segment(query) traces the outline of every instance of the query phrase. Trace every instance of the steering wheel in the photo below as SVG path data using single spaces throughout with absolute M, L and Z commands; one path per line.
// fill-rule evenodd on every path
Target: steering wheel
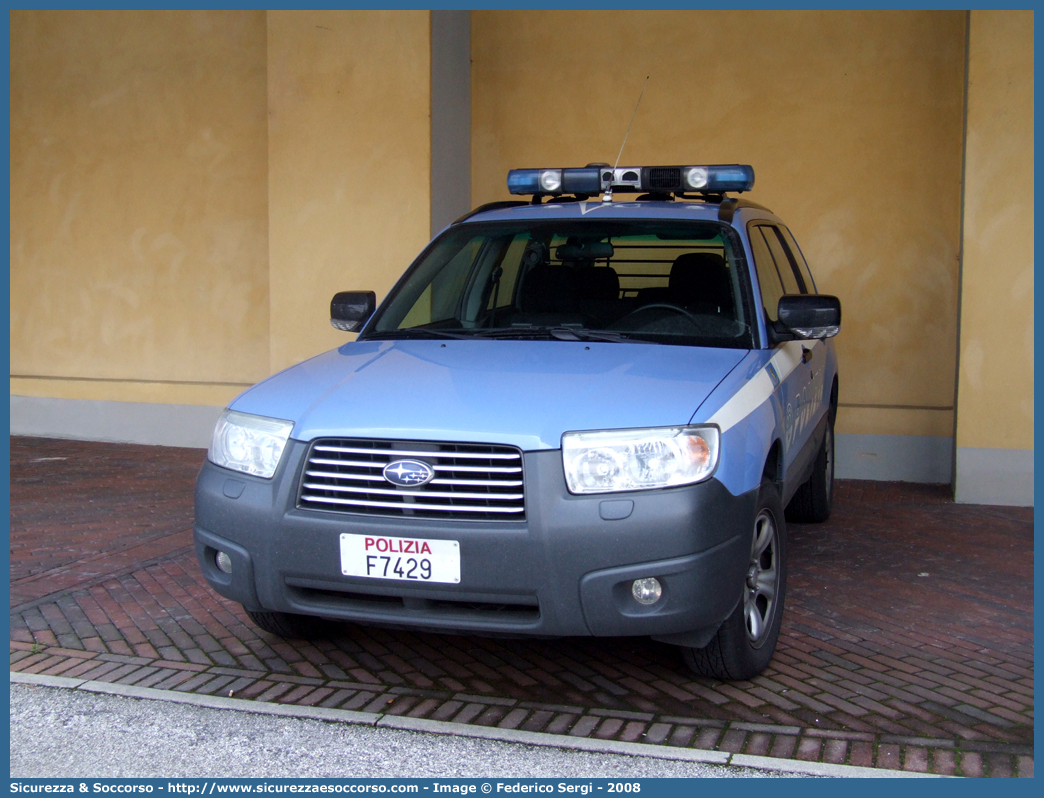
M 676 305 L 665 303 L 655 303 L 640 307 L 625 316 L 614 324 L 613 327 L 618 329 L 624 324 L 635 317 L 652 310 L 667 310 L 682 316 L 691 323 L 694 328 L 699 332 L 702 328 L 701 322 L 695 315 L 681 307 Z

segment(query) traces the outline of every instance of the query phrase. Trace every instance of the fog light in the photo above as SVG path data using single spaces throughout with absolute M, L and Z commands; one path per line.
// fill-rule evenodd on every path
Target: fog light
M 662 588 L 660 582 L 655 578 L 646 578 L 635 580 L 632 585 L 632 594 L 635 600 L 640 604 L 648 606 L 654 604 L 661 598 L 662 592 Z
M 220 550 L 216 555 L 215 560 L 218 569 L 227 574 L 232 574 L 232 562 L 228 554 Z M 657 596 L 658 594 L 658 585 L 657 587 Z

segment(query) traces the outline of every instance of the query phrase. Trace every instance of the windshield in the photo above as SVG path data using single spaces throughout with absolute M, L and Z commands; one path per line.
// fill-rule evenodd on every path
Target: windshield
M 437 240 L 397 286 L 362 338 L 453 337 L 542 338 L 568 340 L 632 341 L 705 346 L 751 348 L 753 344 L 742 251 L 733 232 L 724 225 L 707 222 L 620 221 L 610 222 L 571 219 L 537 223 L 517 222 L 464 224 L 452 228 Z

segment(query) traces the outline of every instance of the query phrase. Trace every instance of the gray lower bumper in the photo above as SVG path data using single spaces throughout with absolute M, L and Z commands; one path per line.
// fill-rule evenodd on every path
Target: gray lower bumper
M 253 610 L 283 611 L 372 624 L 446 631 L 561 636 L 665 636 L 713 631 L 739 601 L 749 552 L 756 493 L 735 497 L 714 479 L 694 486 L 657 491 L 578 497 L 566 492 L 559 451 L 525 453 L 526 521 L 496 522 L 392 518 L 296 509 L 296 494 L 306 445 L 291 440 L 275 478 L 264 481 L 205 464 L 196 488 L 196 548 L 204 575 L 217 592 Z M 339 539 L 345 533 L 459 541 L 461 554 L 461 582 L 453 585 L 348 577 L 341 575 Z M 641 606 L 631 596 L 632 581 L 655 576 L 663 586 L 663 597 L 653 606 Z M 233 563 L 231 576 L 216 569 L 215 552 L 226 551 Z

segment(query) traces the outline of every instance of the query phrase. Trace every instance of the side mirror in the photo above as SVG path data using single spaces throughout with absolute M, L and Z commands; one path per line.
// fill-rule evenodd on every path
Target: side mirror
M 330 317 L 331 325 L 336 329 L 348 332 L 358 332 L 372 315 L 376 307 L 376 294 L 372 291 L 350 291 L 335 293 L 330 306 Z
M 816 295 L 797 294 L 780 297 L 777 313 L 778 325 L 784 332 L 792 335 L 799 339 L 821 339 L 833 337 L 839 333 L 841 320 L 841 306 L 838 297 L 827 295 Z

